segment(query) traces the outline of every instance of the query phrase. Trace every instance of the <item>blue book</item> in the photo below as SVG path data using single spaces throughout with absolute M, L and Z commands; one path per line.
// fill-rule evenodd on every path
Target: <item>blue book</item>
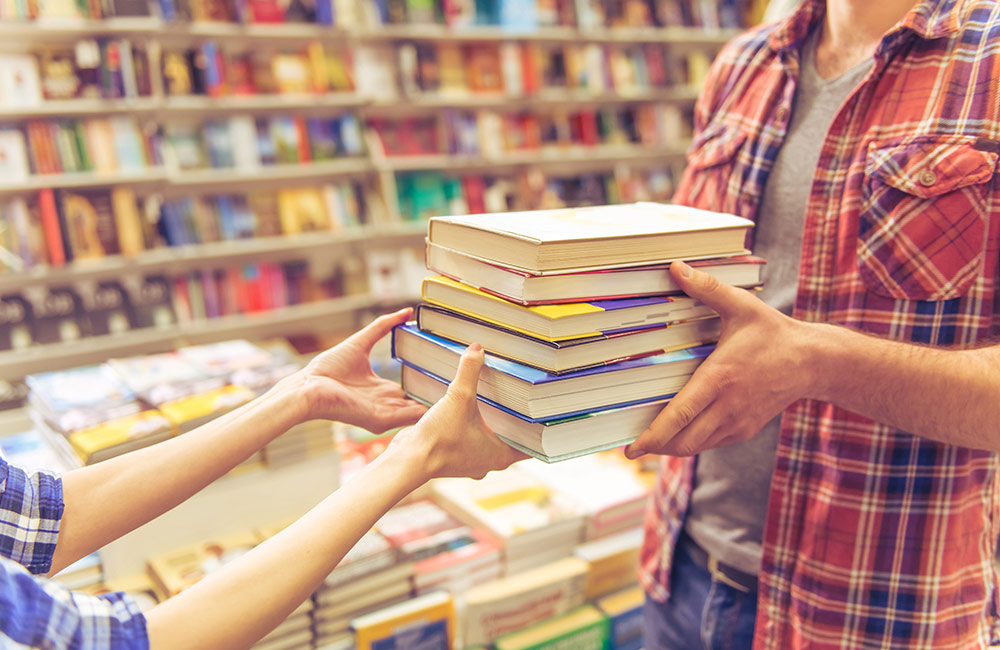
M 334 25 L 336 21 L 335 16 L 335 8 L 333 4 L 333 0 L 316 0 L 315 7 L 315 22 L 318 24 L 330 26 Z
M 481 398 L 503 409 L 509 410 L 530 422 L 541 422 L 591 413 L 597 410 L 620 408 L 669 398 L 681 389 L 698 366 L 715 349 L 711 344 L 619 362 L 558 375 L 487 353 L 478 391 Z M 454 378 L 465 345 L 418 329 L 413 323 L 394 328 L 392 339 L 392 355 L 400 362 L 446 383 Z

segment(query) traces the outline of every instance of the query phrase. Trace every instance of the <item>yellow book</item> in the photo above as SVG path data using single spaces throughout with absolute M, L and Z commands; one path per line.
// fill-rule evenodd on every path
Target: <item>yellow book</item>
M 423 279 L 422 298 L 427 302 L 493 324 L 518 331 L 533 337 L 554 341 L 591 337 L 620 330 L 659 326 L 698 319 L 716 317 L 715 311 L 694 299 L 684 296 L 650 296 L 611 300 L 526 306 L 517 304 L 443 276 L 436 276 Z
M 114 187 L 111 193 L 112 206 L 117 232 L 119 248 L 122 255 L 129 257 L 133 257 L 145 250 L 145 240 L 142 219 L 137 206 L 135 194 L 131 188 L 123 187 Z
M 452 596 L 446 592 L 437 591 L 386 608 L 353 620 L 350 626 L 355 630 L 357 650 L 370 650 L 383 647 L 418 647 L 430 650 L 448 650 L 454 645 L 456 617 Z
M 278 194 L 278 209 L 282 232 L 286 235 L 323 230 L 327 231 L 331 229 L 331 222 L 326 207 L 324 196 L 320 188 L 298 188 L 281 190 Z
M 130 415 L 107 422 L 97 426 L 70 434 L 68 440 L 73 449 L 87 465 L 162 441 L 172 436 L 174 431 L 173 423 L 160 411 L 152 409 L 136 414 Z
M 241 386 L 231 386 L 226 386 L 204 393 L 183 398 L 162 404 L 159 409 L 173 424 L 180 433 L 188 431 L 214 418 L 251 401 L 257 395 L 251 390 Z
M 254 532 L 243 531 L 205 541 L 199 544 L 159 555 L 150 559 L 147 567 L 150 576 L 160 591 L 168 596 L 173 596 L 194 584 L 207 575 L 217 570 L 229 562 L 241 556 L 258 544 L 261 540 Z

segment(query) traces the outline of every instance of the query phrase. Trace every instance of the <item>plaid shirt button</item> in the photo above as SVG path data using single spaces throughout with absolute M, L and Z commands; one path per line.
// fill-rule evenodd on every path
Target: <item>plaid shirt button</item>
M 933 186 L 937 181 L 937 176 L 931 169 L 925 169 L 919 173 L 917 180 L 920 184 L 926 187 Z

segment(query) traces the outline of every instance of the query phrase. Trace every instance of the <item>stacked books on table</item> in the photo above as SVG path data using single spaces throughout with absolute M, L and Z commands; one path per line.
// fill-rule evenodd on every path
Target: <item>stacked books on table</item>
M 487 424 L 510 445 L 547 462 L 558 461 L 627 444 L 638 436 L 711 351 L 722 326 L 716 313 L 705 305 L 681 294 L 669 273 L 669 262 L 682 258 L 735 287 L 758 286 L 763 259 L 750 256 L 744 245 L 752 222 L 736 216 L 664 204 L 641 204 L 433 218 L 428 222 L 427 266 L 439 275 L 424 280 L 415 322 L 395 328 L 392 353 L 402 364 L 402 386 L 412 397 L 430 404 L 440 398 L 455 375 L 461 351 L 470 343 L 481 343 L 487 354 L 478 389 L 481 411 Z

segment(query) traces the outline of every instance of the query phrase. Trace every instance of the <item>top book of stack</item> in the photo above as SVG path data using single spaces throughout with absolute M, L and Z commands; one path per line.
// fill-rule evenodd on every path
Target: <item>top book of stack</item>
M 501 264 L 535 272 L 580 268 L 629 266 L 674 260 L 722 257 L 745 254 L 745 241 L 752 222 L 741 217 L 675 205 L 651 203 L 507 213 L 499 220 L 496 215 L 480 215 L 436 217 L 429 220 L 428 242 Z

